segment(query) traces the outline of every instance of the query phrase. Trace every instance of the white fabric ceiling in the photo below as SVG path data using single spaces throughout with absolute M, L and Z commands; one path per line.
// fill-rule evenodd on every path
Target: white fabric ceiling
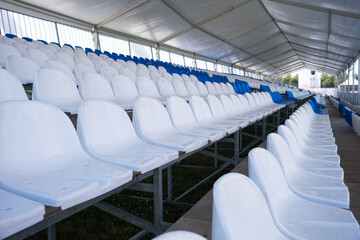
M 142 38 L 157 44 L 174 47 L 194 54 L 211 58 L 224 62 L 237 65 L 267 75 L 279 75 L 305 67 L 328 73 L 335 74 L 344 68 L 357 57 L 360 47 L 360 0 L 354 0 L 255 0 L 181 0 L 81 0 L 26 0 L 20 1 L 4 0 L 8 2 L 24 6 L 34 7 L 88 23 L 101 30 L 117 32 Z

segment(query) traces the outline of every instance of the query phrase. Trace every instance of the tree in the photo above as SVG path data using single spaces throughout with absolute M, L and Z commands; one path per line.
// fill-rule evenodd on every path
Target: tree
M 284 77 L 282 81 L 284 84 L 288 84 L 289 85 L 290 84 L 291 76 L 289 73 L 288 75 Z
M 321 76 L 321 86 L 324 88 L 332 88 L 334 87 L 335 77 L 334 75 L 328 75 L 324 73 Z
M 290 81 L 290 85 L 298 87 L 298 80 L 299 76 L 297 73 L 296 75 L 292 77 Z

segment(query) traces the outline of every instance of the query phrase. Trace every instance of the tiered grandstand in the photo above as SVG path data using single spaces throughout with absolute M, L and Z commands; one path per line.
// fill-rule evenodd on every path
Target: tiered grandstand
M 344 93 L 338 83 L 346 70 L 354 75 L 359 48 L 360 34 L 357 29 L 360 16 L 358 2 L 253 0 L 241 1 L 96 1 L 7 1 L 1 1 L 0 70 L 0 239 L 69 239 L 154 239 L 159 240 L 192 239 L 196 240 L 277 239 L 360 239 L 359 172 L 360 123 L 358 93 L 354 87 Z M 328 96 L 278 82 L 275 77 L 303 68 L 308 68 L 337 75 L 338 96 Z

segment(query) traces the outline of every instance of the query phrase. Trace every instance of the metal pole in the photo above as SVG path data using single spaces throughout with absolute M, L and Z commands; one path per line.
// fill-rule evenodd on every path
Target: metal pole
M 173 200 L 172 191 L 172 166 L 169 166 L 167 170 L 167 177 L 168 187 L 167 185 L 168 189 L 167 188 L 168 195 L 168 201 L 172 201 Z
M 153 170 L 154 196 L 154 222 L 155 228 L 160 229 L 161 225 L 163 222 L 163 200 L 162 191 L 163 193 L 162 184 L 162 170 L 159 168 L 157 168 Z
M 56 240 L 56 225 L 54 224 L 50 226 L 49 226 L 47 230 L 48 238 L 48 240 Z
M 349 86 L 350 78 L 350 67 L 348 67 L 347 72 L 347 84 L 346 95 L 346 99 L 344 100 L 349 100 L 347 98 L 348 94 L 350 91 L 350 84 Z
M 358 70 L 357 68 L 358 74 L 358 92 L 357 105 L 360 105 L 360 92 L 359 89 L 360 91 L 359 85 L 360 80 L 359 82 L 359 80 L 360 76 L 359 78 L 360 74 L 360 64 L 359 57 L 357 61 L 358 63 Z
M 355 94 L 354 84 L 355 74 L 354 76 L 355 72 L 355 64 L 354 62 L 352 69 L 353 69 L 352 72 L 352 84 L 353 82 L 352 87 L 351 102 L 353 105 L 354 103 L 354 92 Z

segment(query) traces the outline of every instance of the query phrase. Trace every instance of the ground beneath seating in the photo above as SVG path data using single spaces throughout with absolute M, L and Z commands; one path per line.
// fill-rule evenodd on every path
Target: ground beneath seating
M 344 180 L 350 191 L 350 209 L 359 223 L 360 221 L 360 138 L 355 134 L 353 130 L 345 121 L 344 117 L 339 114 L 332 106 L 329 101 L 327 103 L 328 109 L 335 139 L 338 146 L 338 153 L 341 159 L 341 165 L 344 170 Z M 211 240 L 212 204 L 212 189 L 202 198 L 187 212 L 170 227 L 167 231 L 184 230 L 195 232 Z M 232 172 L 238 172 L 248 176 L 248 160 L 247 156 L 243 161 L 232 170 Z M 259 147 L 266 148 L 266 140 Z

